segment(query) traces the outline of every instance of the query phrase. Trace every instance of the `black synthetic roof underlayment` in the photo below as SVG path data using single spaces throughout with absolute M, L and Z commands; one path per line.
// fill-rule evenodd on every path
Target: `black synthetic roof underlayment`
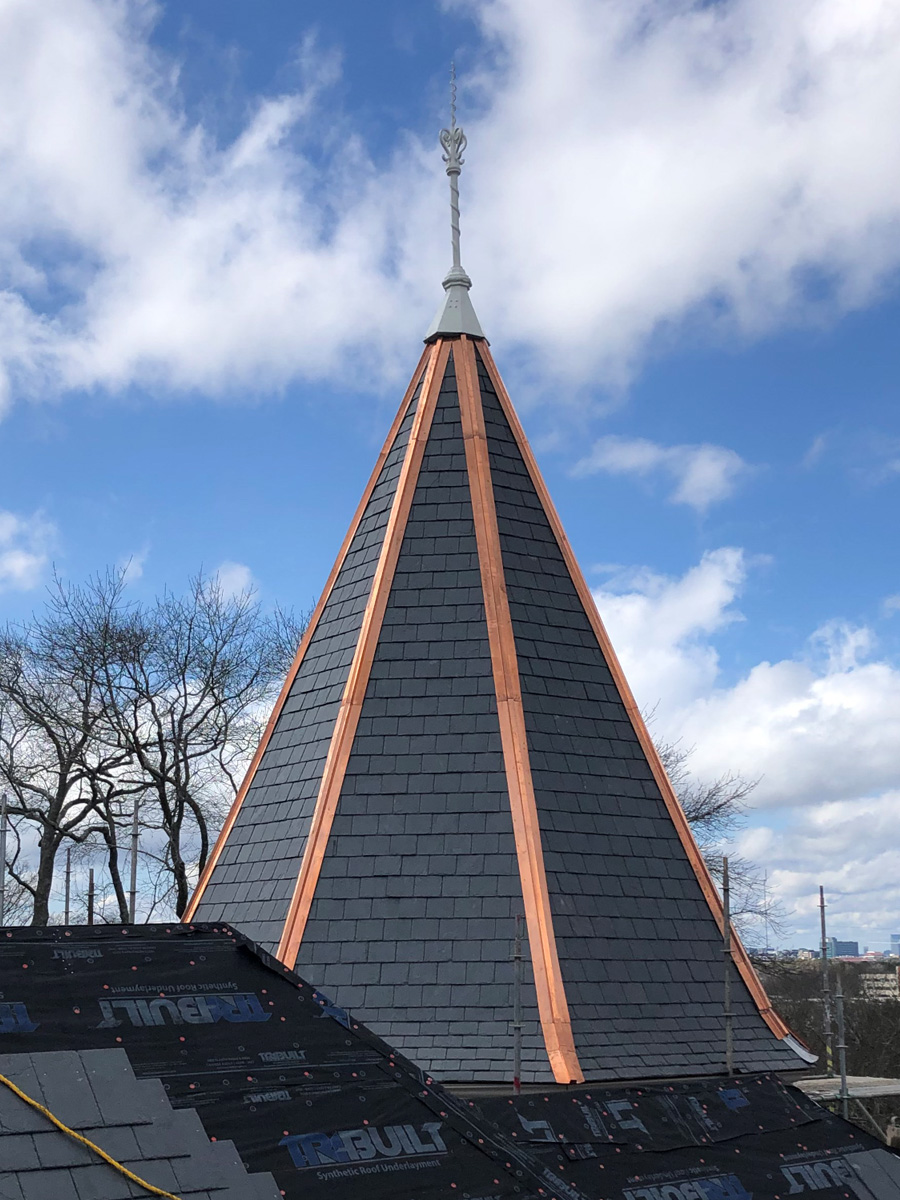
M 311 1200 L 336 1194 L 368 1200 L 431 1196 L 486 1198 L 522 1195 L 574 1200 L 555 1173 L 482 1122 L 468 1105 L 427 1081 L 426 1076 L 280 964 L 229 928 L 170 926 L 96 927 L 0 930 L 0 1041 L 6 1053 L 124 1047 L 137 1077 L 161 1079 L 173 1108 L 195 1108 L 211 1137 L 233 1140 L 250 1172 L 271 1171 L 285 1196 Z
M 210 1138 L 233 1140 L 247 1171 L 272 1173 L 286 1198 L 355 1200 L 521 1197 L 574 1200 L 767 1200 L 812 1191 L 823 1200 L 851 1195 L 866 1200 L 897 1200 L 898 1161 L 861 1130 L 840 1120 L 772 1076 L 697 1080 L 650 1087 L 580 1088 L 471 1102 L 452 1096 L 341 1009 L 229 927 L 173 926 L 0 929 L 0 1045 L 5 1054 L 28 1054 L 35 1063 L 48 1052 L 116 1048 L 124 1050 L 138 1079 L 159 1079 L 173 1109 L 195 1109 Z
M 818 1198 L 855 1196 L 870 1200 L 897 1200 L 900 1195 L 900 1159 L 863 1131 L 833 1115 L 771 1074 L 741 1078 L 687 1081 L 641 1088 L 583 1088 L 510 1098 L 490 1098 L 479 1101 L 484 1116 L 549 1166 L 568 1166 L 567 1178 L 593 1200 L 761 1200 L 814 1192 Z
M 396 432 L 250 783 L 190 914 L 195 920 L 231 922 L 288 963 L 294 959 L 284 940 L 296 928 L 297 968 L 403 1052 L 444 1081 L 501 1081 L 511 1076 L 512 943 L 516 913 L 530 920 L 523 1002 L 523 1080 L 534 1083 L 717 1075 L 725 1066 L 722 936 L 703 885 L 659 785 L 623 688 L 593 623 L 483 347 L 456 342 L 433 347 L 434 383 L 420 382 Z M 731 975 L 735 1062 L 741 1071 L 802 1069 L 807 1063 L 747 980 L 753 970 L 741 959 Z M 497 621 L 489 622 L 484 563 L 491 557 L 516 668 L 503 695 L 515 693 L 521 722 L 515 754 L 501 718 Z M 535 814 L 510 797 L 512 762 L 525 758 Z M 463 426 L 475 418 L 484 428 L 478 441 L 489 500 L 473 474 L 473 439 Z M 572 1047 L 564 1066 L 554 1065 L 547 1031 L 563 1031 Z M 547 911 L 531 917 L 522 878 L 546 899 Z M 550 978 L 556 1009 L 541 1008 L 535 982 Z M 538 866 L 522 849 L 536 837 Z M 404 475 L 418 445 L 422 462 Z M 323 842 L 314 854 L 309 847 L 324 826 Z M 375 638 L 370 662 L 359 647 Z M 399 540 L 395 561 L 381 552 Z M 530 955 L 546 956 L 533 973 Z

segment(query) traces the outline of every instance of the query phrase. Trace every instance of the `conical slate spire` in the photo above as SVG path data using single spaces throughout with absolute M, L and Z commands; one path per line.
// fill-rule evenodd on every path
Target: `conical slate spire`
M 452 266 L 443 281 L 446 297 L 427 332 L 425 340 L 430 341 L 440 335 L 448 336 L 465 334 L 471 337 L 483 338 L 483 333 L 469 296 L 472 281 L 461 265 L 459 191 L 459 177 L 464 160 L 462 156 L 468 142 L 462 128 L 456 124 L 456 84 L 455 67 L 451 63 L 451 126 L 442 130 L 440 136 L 446 170 L 450 182 Z
M 722 1074 L 725 1062 L 722 912 L 718 896 L 632 697 L 485 342 L 463 334 L 427 344 L 248 773 L 185 919 L 231 923 L 299 971 L 429 1072 L 446 1081 L 508 1082 L 512 1078 L 514 983 L 510 957 L 517 913 L 525 914 L 528 948 L 523 1000 L 522 1080 L 539 1084 Z M 770 1005 L 736 938 L 729 963 L 735 1066 L 742 1071 L 796 1069 L 809 1060 Z

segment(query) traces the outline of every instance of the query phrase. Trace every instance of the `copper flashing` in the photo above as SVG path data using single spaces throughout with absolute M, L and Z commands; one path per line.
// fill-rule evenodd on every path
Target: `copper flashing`
M 484 420 L 473 342 L 464 335 L 454 345 L 454 359 L 466 456 L 503 753 L 539 1014 L 550 1065 L 557 1084 L 582 1083 L 584 1078 L 578 1060 L 556 946 L 528 748 L 516 649 L 505 581 Z
M 200 902 L 237 818 L 281 713 L 358 528 L 389 453 L 408 410 L 427 361 L 433 360 L 433 347 L 427 346 L 423 352 L 380 452 L 317 604 L 313 612 L 264 730 L 260 741 L 182 919 L 183 923 L 193 921 Z
M 670 817 L 706 900 L 721 931 L 724 920 L 723 908 L 719 893 L 697 844 L 617 658 L 587 583 L 581 571 L 522 428 L 487 345 L 480 342 L 479 351 L 497 394 L 501 406 L 548 519 L 585 612 L 590 622 L 639 742 L 644 752 Z M 737 934 L 732 927 L 732 958 L 762 1016 L 773 1033 L 780 1039 L 791 1033 L 789 1028 L 774 1010 Z
M 378 562 L 363 617 L 357 643 L 331 739 L 320 786 L 297 880 L 276 957 L 291 969 L 295 964 L 316 889 L 358 724 L 363 702 L 424 453 L 449 353 L 449 344 L 440 339 L 428 349 L 429 357 L 425 371 L 420 399 L 414 418 Z

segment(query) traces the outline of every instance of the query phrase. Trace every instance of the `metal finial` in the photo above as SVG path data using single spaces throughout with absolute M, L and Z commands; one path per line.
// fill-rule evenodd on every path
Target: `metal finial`
M 426 338 L 428 340 L 440 334 L 466 334 L 476 337 L 484 336 L 468 295 L 472 281 L 461 266 L 460 246 L 459 177 L 464 160 L 462 156 L 468 142 L 463 130 L 456 122 L 456 106 L 457 92 L 455 64 L 451 63 L 450 86 L 450 126 L 440 131 L 440 141 L 450 185 L 452 246 L 453 260 L 452 267 L 442 282 L 447 295 L 445 303 L 432 325 Z

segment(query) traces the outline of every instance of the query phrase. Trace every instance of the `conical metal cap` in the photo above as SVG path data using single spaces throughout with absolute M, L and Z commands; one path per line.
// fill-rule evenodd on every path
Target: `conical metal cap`
M 430 342 L 440 335 L 449 336 L 464 334 L 477 338 L 485 338 L 469 295 L 472 279 L 460 268 L 452 268 L 443 281 L 446 296 L 427 332 L 425 341 Z

